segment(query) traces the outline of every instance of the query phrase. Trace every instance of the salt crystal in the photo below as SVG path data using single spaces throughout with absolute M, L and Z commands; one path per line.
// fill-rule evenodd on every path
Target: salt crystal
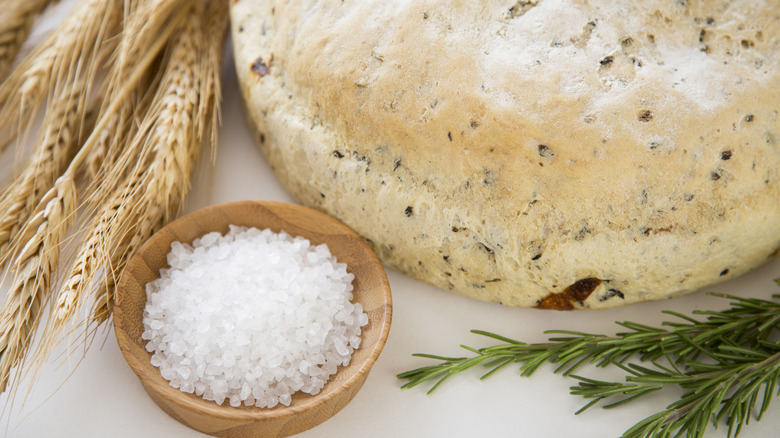
M 177 371 L 180 377 L 184 380 L 190 379 L 189 378 L 191 374 L 191 370 L 188 367 L 182 366 L 177 369 Z
M 320 392 L 330 376 L 336 372 L 339 365 L 348 364 L 352 353 L 360 344 L 361 327 L 369 322 L 359 303 L 351 304 L 354 276 L 331 255 L 326 245 L 312 246 L 308 240 L 268 230 L 231 226 L 228 234 L 210 233 L 194 240 L 192 246 L 174 241 L 167 257 L 170 268 L 161 270 L 159 279 L 147 284 L 147 305 L 145 310 L 143 339 L 148 341 L 146 347 L 152 354 L 152 362 L 171 385 L 220 404 L 272 407 L 278 404 L 289 405 L 295 392 L 300 391 L 314 395 Z
M 252 392 L 252 390 L 250 386 L 245 382 L 244 382 L 240 391 L 239 396 L 241 400 L 246 400 L 251 396 Z

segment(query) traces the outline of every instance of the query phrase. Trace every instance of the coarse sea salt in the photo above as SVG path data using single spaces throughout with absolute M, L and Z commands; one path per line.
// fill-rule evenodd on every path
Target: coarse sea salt
M 160 270 L 160 278 L 146 285 L 147 302 L 143 318 L 147 351 L 153 353 L 151 362 L 171 386 L 221 404 L 227 400 L 233 406 L 273 407 L 278 404 L 289 405 L 293 394 L 299 391 L 314 395 L 319 393 L 339 365 L 348 365 L 353 351 L 360 346 L 361 327 L 369 323 L 360 303 L 352 303 L 352 275 L 345 264 L 338 263 L 325 244 L 314 246 L 306 239 L 268 230 L 231 226 L 227 234 L 209 233 L 193 241 L 192 246 L 174 241 L 167 259 L 170 268 Z

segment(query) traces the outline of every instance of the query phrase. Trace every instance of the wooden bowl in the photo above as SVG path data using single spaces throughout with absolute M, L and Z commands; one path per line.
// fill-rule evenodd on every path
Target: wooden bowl
M 117 287 L 113 319 L 115 333 L 120 350 L 152 399 L 169 415 L 180 422 L 203 433 L 221 437 L 279 437 L 292 435 L 314 427 L 334 415 L 356 395 L 384 346 L 390 328 L 392 309 L 390 289 L 386 275 L 376 256 L 363 240 L 346 226 L 328 215 L 297 205 L 266 201 L 244 201 L 209 207 L 184 216 L 165 226 L 140 248 L 128 263 Z M 150 364 L 151 353 L 147 352 L 141 335 L 144 330 L 142 319 L 146 301 L 145 284 L 159 277 L 159 269 L 167 267 L 166 256 L 173 241 L 190 243 L 196 238 L 212 231 L 226 233 L 230 224 L 279 231 L 283 230 L 291 235 L 305 237 L 313 244 L 326 243 L 339 262 L 347 264 L 348 271 L 354 274 L 354 301 L 360 302 L 369 318 L 368 325 L 363 327 L 361 346 L 353 354 L 349 366 L 339 368 L 319 394 L 313 396 L 302 393 L 295 394 L 289 407 L 278 405 L 273 408 L 231 407 L 226 402 L 221 406 L 170 386 L 162 377 L 158 369 Z

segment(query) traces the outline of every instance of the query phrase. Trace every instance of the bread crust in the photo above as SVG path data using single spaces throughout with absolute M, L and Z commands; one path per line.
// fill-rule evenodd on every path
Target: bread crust
M 237 73 L 248 119 L 260 147 L 283 185 L 299 202 L 336 216 L 369 241 L 385 265 L 455 293 L 512 306 L 562 309 L 603 308 L 676 296 L 740 275 L 771 258 L 780 244 L 780 42 L 780 5 L 777 1 L 687 2 L 649 1 L 535 1 L 427 2 L 239 0 L 231 3 L 232 31 Z

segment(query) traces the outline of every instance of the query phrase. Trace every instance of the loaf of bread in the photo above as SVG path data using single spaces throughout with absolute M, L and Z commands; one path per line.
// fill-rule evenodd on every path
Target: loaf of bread
M 780 244 L 780 7 L 778 0 L 692 1 L 489 0 L 468 2 L 345 0 L 239 0 L 231 2 L 232 32 L 237 73 L 247 115 L 259 145 L 281 182 L 299 202 L 334 215 L 365 238 L 386 266 L 459 294 L 512 306 L 560 309 L 603 308 L 682 295 L 739 275 L 775 256 Z

